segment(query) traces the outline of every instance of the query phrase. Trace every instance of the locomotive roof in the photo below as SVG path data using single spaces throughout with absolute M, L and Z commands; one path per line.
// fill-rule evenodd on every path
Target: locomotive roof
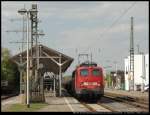
M 102 67 L 98 66 L 79 66 L 75 69 L 82 69 L 86 68 L 84 69 L 91 68 L 101 68 L 102 70 Z
M 89 61 L 86 61 L 84 62 L 79 65 L 80 67 L 85 66 L 87 67 L 92 66 L 96 67 L 97 65 L 97 63 Z
M 90 67 L 97 68 L 101 68 L 102 70 L 102 67 L 97 65 L 97 63 L 96 62 L 86 61 L 76 66 L 75 70 L 81 68 L 90 68 L 88 67 L 92 68 Z

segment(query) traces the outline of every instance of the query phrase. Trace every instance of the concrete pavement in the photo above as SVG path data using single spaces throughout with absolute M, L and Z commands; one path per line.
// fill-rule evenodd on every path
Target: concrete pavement
M 50 104 L 49 105 L 39 110 L 38 112 L 89 112 L 89 110 L 81 104 L 76 99 L 72 97 L 46 97 L 46 103 Z

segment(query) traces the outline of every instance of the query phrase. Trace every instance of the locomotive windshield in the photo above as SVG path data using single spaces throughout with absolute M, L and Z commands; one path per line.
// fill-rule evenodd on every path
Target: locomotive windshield
M 99 69 L 96 69 L 92 70 L 92 75 L 96 76 L 100 76 L 101 74 L 100 70 Z
M 82 69 L 80 72 L 81 76 L 88 76 L 88 70 L 86 69 Z

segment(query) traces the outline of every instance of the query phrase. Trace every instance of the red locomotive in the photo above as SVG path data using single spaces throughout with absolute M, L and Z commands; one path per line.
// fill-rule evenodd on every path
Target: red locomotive
M 104 81 L 103 70 L 100 66 L 99 68 L 96 63 L 90 62 L 86 62 L 81 64 L 73 71 L 72 76 L 71 82 L 70 80 L 66 86 L 66 89 L 72 94 L 78 98 L 84 97 L 84 98 L 86 97 L 87 99 L 87 97 L 96 99 L 100 99 L 104 94 Z

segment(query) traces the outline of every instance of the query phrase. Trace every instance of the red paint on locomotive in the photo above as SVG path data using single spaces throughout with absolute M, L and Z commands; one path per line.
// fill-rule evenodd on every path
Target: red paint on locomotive
M 70 90 L 72 90 L 72 94 L 73 93 L 77 96 L 88 95 L 90 94 L 94 95 L 94 96 L 99 98 L 104 95 L 104 80 L 103 69 L 101 67 L 93 66 L 78 66 L 75 70 L 72 75 L 72 80 L 70 84 L 71 86 Z

